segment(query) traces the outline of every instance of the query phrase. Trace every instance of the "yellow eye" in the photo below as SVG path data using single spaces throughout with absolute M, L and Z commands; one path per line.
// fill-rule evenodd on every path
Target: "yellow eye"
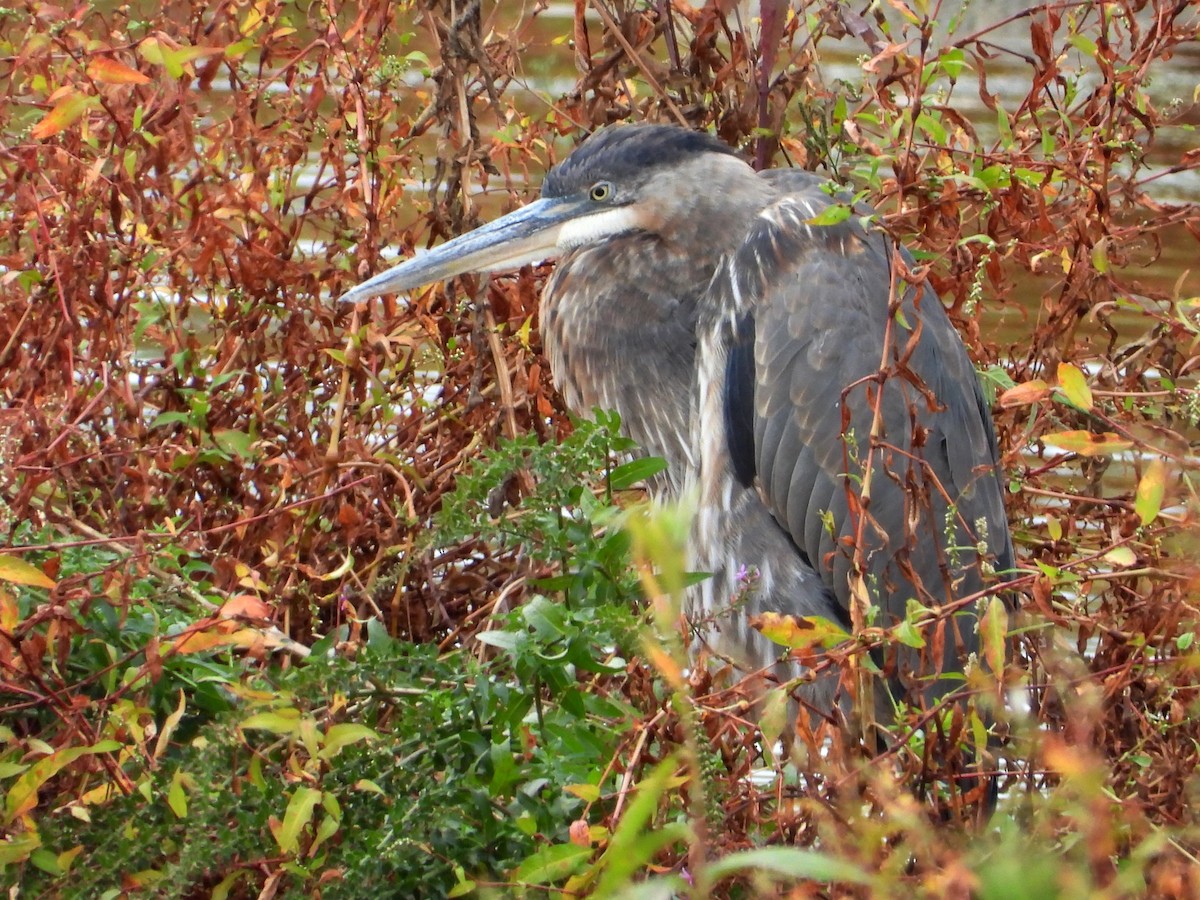
M 614 190 L 612 184 L 605 181 L 597 183 L 590 188 L 589 195 L 591 200 L 597 202 L 603 202 L 609 200 L 613 196 Z

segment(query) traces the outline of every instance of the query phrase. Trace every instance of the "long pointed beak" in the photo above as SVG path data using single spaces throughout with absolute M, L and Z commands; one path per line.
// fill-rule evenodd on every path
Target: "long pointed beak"
M 564 224 L 579 216 L 580 204 L 572 199 L 542 198 L 501 218 L 402 263 L 363 282 L 341 296 L 341 302 L 360 302 L 384 294 L 402 292 L 469 272 L 488 272 L 512 269 L 538 261 L 555 258 L 563 251 L 559 244 L 560 233 Z

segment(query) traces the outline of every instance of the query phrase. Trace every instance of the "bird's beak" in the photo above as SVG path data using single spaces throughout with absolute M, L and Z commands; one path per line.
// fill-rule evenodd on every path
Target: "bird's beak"
M 339 299 L 343 302 L 360 302 L 384 294 L 402 292 L 469 272 L 488 272 L 506 270 L 557 257 L 564 250 L 559 245 L 559 238 L 564 224 L 579 217 L 581 207 L 577 201 L 564 198 L 542 198 L 524 207 L 383 272 L 354 287 Z

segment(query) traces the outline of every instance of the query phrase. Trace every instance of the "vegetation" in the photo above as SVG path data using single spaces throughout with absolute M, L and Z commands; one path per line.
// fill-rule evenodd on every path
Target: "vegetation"
M 1198 98 L 1171 73 L 1195 71 L 1199 20 L 1194 5 L 1165 0 L 1004 6 L 897 0 L 884 4 L 576 3 L 575 14 L 501 4 L 190 2 L 172 6 L 23 3 L 1 9 L 0 176 L 0 880 L 14 896 L 316 896 L 567 895 L 1058 897 L 1194 896 L 1200 876 L 1200 706 L 1195 512 L 1200 284 L 1187 265 L 1200 238 Z M 746 688 L 688 668 L 680 626 L 682 512 L 642 510 L 636 485 L 657 463 L 630 459 L 616 420 L 569 421 L 538 351 L 536 299 L 545 270 L 456 285 L 365 312 L 331 302 L 397 248 L 407 254 L 519 202 L 586 129 L 624 118 L 682 121 L 742 146 L 758 164 L 818 167 L 878 207 L 882 224 L 913 249 L 959 325 L 995 400 L 1018 551 L 1020 616 L 988 620 L 993 673 L 978 673 L 969 709 L 900 716 L 887 749 L 866 751 L 831 724 L 774 749 L 788 722 L 780 689 L 752 725 Z M 946 787 L 955 747 L 983 754 L 1002 782 L 998 810 L 985 827 L 975 823 L 985 793 Z M 821 665 L 850 666 L 870 641 L 833 641 L 830 649 L 796 648 Z M 926 640 L 919 617 L 878 639 Z M 998 761 L 981 730 L 988 719 L 1007 742 Z

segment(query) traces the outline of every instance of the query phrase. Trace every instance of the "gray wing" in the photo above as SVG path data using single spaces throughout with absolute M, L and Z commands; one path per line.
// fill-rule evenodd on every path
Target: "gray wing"
M 1012 553 L 998 472 L 995 435 L 973 366 L 940 301 L 929 288 L 893 287 L 890 241 L 880 232 L 866 230 L 855 217 L 833 226 L 807 224 L 832 202 L 809 177 L 778 174 L 781 198 L 761 212 L 729 266 L 732 306 L 740 311 L 731 323 L 726 395 L 727 433 L 736 474 L 744 481 L 751 474 L 765 503 L 843 606 L 849 607 L 851 571 L 861 566 L 875 602 L 885 610 L 881 625 L 904 616 L 908 598 L 936 607 L 983 586 L 976 546 L 986 538 L 996 568 L 1010 568 Z M 889 327 L 889 299 L 895 291 L 904 295 Z M 966 650 L 975 647 L 969 629 L 962 629 Z

